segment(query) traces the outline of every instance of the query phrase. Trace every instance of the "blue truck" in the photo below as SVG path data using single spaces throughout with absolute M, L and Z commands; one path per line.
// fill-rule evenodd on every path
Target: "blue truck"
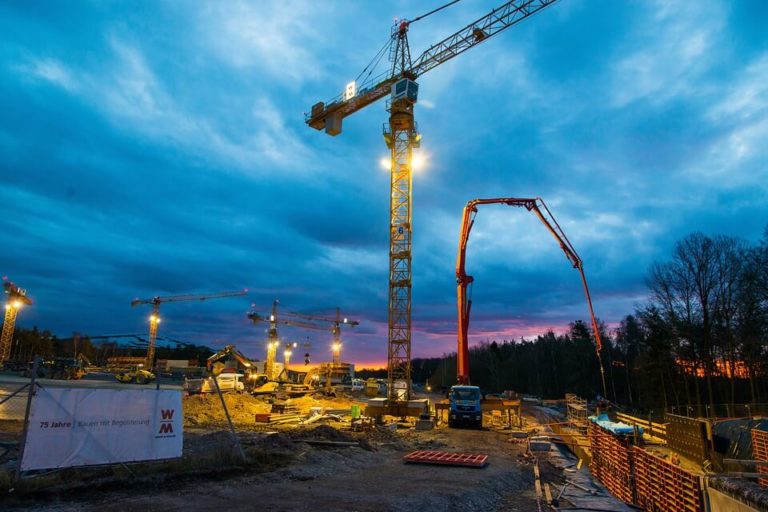
M 450 388 L 449 395 L 450 406 L 448 423 L 449 427 L 466 426 L 471 426 L 479 429 L 482 428 L 482 415 L 481 403 L 482 395 L 479 386 L 463 385 L 455 385 Z

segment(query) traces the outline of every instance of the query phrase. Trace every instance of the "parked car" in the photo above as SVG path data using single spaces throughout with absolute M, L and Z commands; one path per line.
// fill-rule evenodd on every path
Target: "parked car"
M 217 378 L 219 389 L 223 392 L 243 392 L 245 389 L 244 375 L 237 373 L 222 373 Z M 192 379 L 185 379 L 183 386 L 184 390 L 191 394 L 202 393 L 212 393 L 217 391 L 212 377 L 206 378 Z

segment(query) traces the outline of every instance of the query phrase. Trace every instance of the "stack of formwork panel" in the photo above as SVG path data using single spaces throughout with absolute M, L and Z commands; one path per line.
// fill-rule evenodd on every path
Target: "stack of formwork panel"
M 704 508 L 702 483 L 700 476 L 689 472 L 639 447 L 633 447 L 634 457 L 636 504 L 642 507 L 645 511 L 654 512 L 703 512 Z
M 710 459 L 710 450 L 708 437 L 708 427 L 710 424 L 707 420 L 700 418 L 690 418 L 682 416 L 670 414 L 666 414 L 665 419 L 668 423 L 666 431 L 667 436 L 666 438 L 668 447 L 673 450 L 700 464 Z
M 633 473 L 633 452 L 630 443 L 630 436 L 622 435 L 616 435 L 609 431 L 590 421 L 588 425 L 588 435 L 590 442 L 592 457 L 590 465 L 590 471 L 613 495 L 626 502 L 633 503 L 633 487 L 631 477 Z
M 768 432 L 755 429 L 751 429 L 753 457 L 755 461 L 764 461 L 768 462 Z M 768 465 L 757 465 L 757 473 L 768 473 Z M 759 478 L 758 483 L 764 487 L 768 487 L 768 478 Z

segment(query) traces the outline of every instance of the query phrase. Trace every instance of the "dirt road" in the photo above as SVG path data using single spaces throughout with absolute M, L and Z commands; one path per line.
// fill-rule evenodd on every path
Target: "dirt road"
M 460 511 L 536 511 L 532 467 L 519 459 L 523 447 L 508 442 L 508 436 L 496 432 L 440 428 L 430 432 L 407 431 L 368 436 L 360 447 L 317 447 L 299 441 L 312 432 L 266 437 L 257 435 L 244 443 L 255 443 L 272 453 L 290 456 L 290 463 L 274 471 L 236 475 L 215 481 L 209 477 L 182 481 L 167 480 L 155 485 L 151 482 L 121 490 L 82 492 L 75 497 L 24 504 L 23 510 L 125 512 L 235 510 L 293 511 L 312 510 L 353 512 L 435 510 Z M 489 465 L 481 469 L 404 464 L 401 457 L 414 448 L 489 454 Z M 323 435 L 333 432 L 326 426 Z

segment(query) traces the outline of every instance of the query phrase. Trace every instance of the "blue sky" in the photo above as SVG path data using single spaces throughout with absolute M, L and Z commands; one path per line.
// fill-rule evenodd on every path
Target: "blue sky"
M 383 100 L 345 120 L 343 133 L 335 139 L 305 126 L 303 114 L 313 103 L 336 96 L 386 41 L 394 17 L 414 18 L 443 2 L 302 1 L 200 2 L 7 2 L 0 5 L 0 200 L 5 207 L 0 220 L 0 273 L 28 289 L 36 304 L 19 315 L 19 326 L 49 328 L 62 337 L 77 331 L 91 335 L 146 331 L 148 310 L 129 307 L 132 298 L 249 288 L 249 297 L 164 305 L 159 334 L 213 346 L 234 343 L 251 357 L 263 356 L 264 328 L 248 324 L 249 309 L 266 312 L 276 297 L 286 310 L 318 312 L 338 307 L 362 324 L 346 335 L 344 359 L 365 363 L 386 361 L 388 174 L 378 163 L 388 154 L 380 133 L 387 116 Z M 455 351 L 455 259 L 461 209 L 468 200 L 481 197 L 543 197 L 584 260 L 598 316 L 613 325 L 645 298 L 644 274 L 651 262 L 667 258 L 675 241 L 693 231 L 730 234 L 756 242 L 768 223 L 768 3 L 761 1 L 611 1 L 563 0 L 421 77 L 417 114 L 426 166 L 414 175 L 413 350 L 416 357 Z M 472 341 L 534 335 L 587 316 L 578 276 L 534 217 L 506 207 L 489 206 L 479 212 L 469 245 L 468 272 L 474 276 Z M 496 7 L 499 1 L 467 0 L 413 25 L 409 36 L 413 55 Z M 314 360 L 328 358 L 329 333 L 285 328 L 285 339 L 311 340 Z

